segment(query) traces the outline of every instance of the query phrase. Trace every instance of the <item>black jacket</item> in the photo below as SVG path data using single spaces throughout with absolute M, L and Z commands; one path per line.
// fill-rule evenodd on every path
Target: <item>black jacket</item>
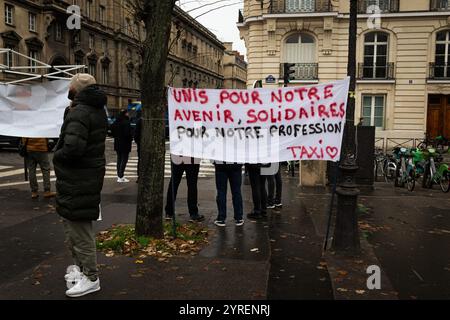
M 71 109 L 67 114 L 62 127 L 60 136 L 53 160 L 56 177 L 57 196 L 56 201 L 58 214 L 71 221 L 97 220 L 99 215 L 100 196 L 104 181 L 106 160 L 105 159 L 105 143 L 107 132 L 107 118 L 104 107 L 107 101 L 106 94 L 95 85 L 91 85 L 79 92 L 75 98 Z
M 119 118 L 113 123 L 111 128 L 112 134 L 114 138 L 114 151 L 121 153 L 130 153 L 132 148 L 133 133 L 132 131 L 131 124 L 128 117 Z

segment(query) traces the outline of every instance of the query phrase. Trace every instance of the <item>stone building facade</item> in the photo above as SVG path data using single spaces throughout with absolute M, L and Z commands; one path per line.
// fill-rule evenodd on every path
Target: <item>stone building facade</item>
M 427 133 L 433 137 L 442 134 L 450 138 L 450 2 L 438 0 L 359 0 L 358 5 L 357 64 L 358 62 L 355 120 L 364 119 L 363 124 L 376 126 L 377 145 L 388 147 L 400 143 L 414 144 Z M 248 69 L 247 85 L 251 86 L 255 80 L 263 80 L 270 74 L 280 81 L 274 84 L 263 84 L 267 87 L 282 86 L 283 74 L 282 63 L 295 63 L 295 79 L 290 85 L 321 83 L 343 78 L 347 75 L 349 1 L 339 0 L 273 0 L 267 1 L 245 0 L 238 27 L 247 47 Z M 380 13 L 379 21 L 374 13 Z
M 245 61 L 244 56 L 237 51 L 232 49 L 233 43 L 229 42 L 225 42 L 224 63 L 224 88 L 235 89 L 247 89 L 247 64 Z
M 141 59 L 139 42 L 145 37 L 145 30 L 140 23 L 135 22 L 127 0 L 1 0 L 0 5 L 0 47 L 8 48 L 54 66 L 61 65 L 86 65 L 86 72 L 93 74 L 101 86 L 108 93 L 108 108 L 113 114 L 127 106 L 130 101 L 140 100 L 139 75 Z M 175 86 L 192 86 L 214 88 L 223 87 L 223 61 L 224 47 L 217 37 L 179 8 L 176 6 L 173 17 L 171 48 L 168 63 L 167 84 Z M 68 30 L 66 23 L 70 15 L 65 11 L 69 5 L 78 5 L 81 10 L 81 29 Z M 28 60 L 23 57 L 4 54 L 0 63 L 12 66 L 26 65 Z M 1 74 L 2 79 L 14 79 L 15 75 Z M 37 73 L 44 71 L 36 69 Z
M 222 88 L 224 80 L 224 71 L 223 60 L 225 48 L 223 44 L 215 35 L 202 25 L 181 9 L 176 6 L 174 12 L 169 48 L 170 48 L 167 64 L 166 77 L 166 83 L 171 86 L 176 87 L 215 88 Z

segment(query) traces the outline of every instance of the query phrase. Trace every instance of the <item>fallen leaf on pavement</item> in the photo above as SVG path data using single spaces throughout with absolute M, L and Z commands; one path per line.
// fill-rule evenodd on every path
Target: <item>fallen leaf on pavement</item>
M 363 290 L 356 290 L 354 291 L 358 294 L 363 294 L 367 291 Z

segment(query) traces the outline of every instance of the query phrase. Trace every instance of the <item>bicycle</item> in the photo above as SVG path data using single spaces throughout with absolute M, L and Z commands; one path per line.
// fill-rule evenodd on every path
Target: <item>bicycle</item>
M 383 177 L 385 182 L 389 182 L 394 179 L 395 175 L 396 168 L 397 166 L 394 157 L 391 155 L 385 155 L 381 150 L 377 150 L 377 153 L 375 154 L 374 165 L 374 181 L 377 183 L 379 175 Z M 378 173 L 381 172 L 381 175 Z
M 414 190 L 415 184 L 416 175 L 415 168 L 413 160 L 413 155 L 411 151 L 403 147 L 399 149 L 398 155 L 399 163 L 395 172 L 395 178 L 394 183 L 395 187 L 404 187 L 406 183 L 406 185 L 408 190 L 412 192 Z
M 439 163 L 444 159 L 441 155 L 437 154 L 435 149 L 430 148 L 427 150 L 426 157 L 427 159 L 425 169 L 422 187 L 431 189 L 433 186 L 433 184 L 439 184 L 441 188 L 442 192 L 447 193 L 450 189 L 450 176 L 449 167 L 447 164 L 441 163 L 437 169 L 436 166 L 436 162 Z

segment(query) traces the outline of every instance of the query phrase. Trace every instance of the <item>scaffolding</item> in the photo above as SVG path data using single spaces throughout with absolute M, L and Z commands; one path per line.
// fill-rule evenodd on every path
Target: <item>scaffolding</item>
M 0 63 L 0 74 L 10 74 L 24 77 L 22 78 L 4 82 L 0 81 L 0 85 L 16 84 L 30 81 L 47 79 L 52 80 L 70 80 L 77 71 L 81 71 L 85 69 L 85 65 L 50 65 L 37 59 L 31 57 L 20 53 L 9 48 L 0 48 L 0 62 L 8 61 L 8 65 Z M 25 59 L 28 65 L 20 66 L 22 65 L 14 66 L 12 62 L 19 57 Z M 36 73 L 37 70 L 43 71 L 43 73 Z

